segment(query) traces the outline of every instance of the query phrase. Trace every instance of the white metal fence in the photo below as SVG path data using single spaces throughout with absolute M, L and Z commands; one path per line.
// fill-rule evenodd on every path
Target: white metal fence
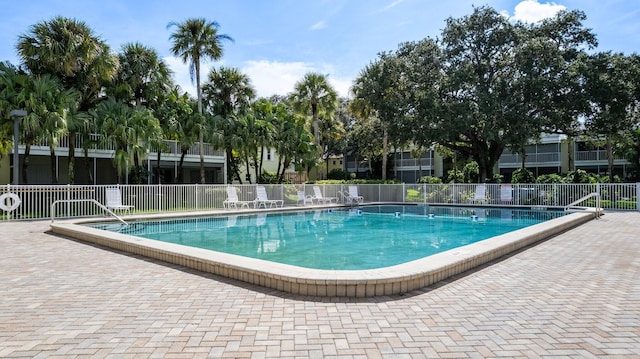
M 51 218 L 51 205 L 58 200 L 55 210 L 56 216 L 62 218 L 100 216 L 105 215 L 104 210 L 89 199 L 105 204 L 105 189 L 116 187 L 120 189 L 123 204 L 133 206 L 134 214 L 168 212 L 180 212 L 219 209 L 223 209 L 223 202 L 227 197 L 225 185 L 27 185 L 0 185 L 0 220 L 26 220 Z M 476 204 L 502 206 L 564 207 L 574 201 L 594 192 L 600 195 L 602 208 L 610 210 L 640 211 L 639 193 L 640 183 L 619 184 L 379 184 L 357 184 L 359 195 L 364 197 L 365 202 L 421 203 L 426 204 Z M 283 200 L 285 206 L 298 206 L 298 192 L 303 191 L 308 195 L 314 195 L 312 184 L 281 184 L 275 185 L 265 185 L 269 199 Z M 255 185 L 235 185 L 240 201 L 253 201 L 256 197 Z M 319 185 L 324 197 L 341 197 L 338 193 L 347 191 L 349 185 Z M 14 210 L 16 197 L 20 203 Z M 594 203 L 587 202 L 581 205 L 594 205 Z

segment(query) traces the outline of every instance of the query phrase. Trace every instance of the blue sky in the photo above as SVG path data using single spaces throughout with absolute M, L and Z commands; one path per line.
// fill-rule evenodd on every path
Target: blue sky
M 587 14 L 586 26 L 592 29 L 599 41 L 598 51 L 640 52 L 640 0 L 559 0 L 553 3 L 542 0 L 459 0 L 451 1 L 437 0 L 184 0 L 180 1 L 120 0 L 30 0 L 26 1 L 0 0 L 3 13 L 0 23 L 0 60 L 19 64 L 15 48 L 18 36 L 28 31 L 30 25 L 59 15 L 83 20 L 117 52 L 123 44 L 136 41 L 156 49 L 172 68 L 175 80 L 184 90 L 196 93 L 189 77 L 187 66 L 169 53 L 171 29 L 166 27 L 169 22 L 179 22 L 192 17 L 203 17 L 220 23 L 220 32 L 231 36 L 236 41 L 225 44 L 223 59 L 204 67 L 207 73 L 210 67 L 223 65 L 238 68 L 250 77 L 259 95 L 286 94 L 292 91 L 295 83 L 307 72 L 314 71 L 329 75 L 329 79 L 340 95 L 346 96 L 352 80 L 379 52 L 394 50 L 402 42 L 438 36 L 448 17 L 460 17 L 471 13 L 474 6 L 487 5 L 515 19 L 534 21 L 553 14 L 560 9 L 581 10 Z

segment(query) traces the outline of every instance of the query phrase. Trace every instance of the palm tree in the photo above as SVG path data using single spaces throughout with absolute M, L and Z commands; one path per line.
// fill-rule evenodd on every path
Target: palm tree
M 99 104 L 93 114 L 98 124 L 103 144 L 107 146 L 115 148 L 114 165 L 118 173 L 118 181 L 122 183 L 122 177 L 129 172 L 129 168 L 140 169 L 140 159 L 146 152 L 148 144 L 158 136 L 159 123 L 149 110 L 141 107 L 133 108 L 122 102 L 112 98 Z M 141 182 L 139 178 L 137 182 Z
M 170 101 L 172 97 L 166 97 L 172 90 L 173 85 L 171 77 L 171 71 L 166 63 L 157 53 L 154 49 L 136 42 L 123 45 L 118 57 L 120 66 L 116 77 L 107 92 L 116 98 L 138 108 L 144 106 L 152 111 L 159 120 L 167 119 L 166 114 L 161 111 L 166 101 Z M 154 142 L 150 143 L 157 151 L 156 179 L 159 180 L 160 163 L 162 151 L 167 147 L 163 139 L 163 133 L 153 133 Z M 159 127 L 159 131 L 170 130 L 170 123 L 163 123 L 164 126 Z
M 78 111 L 87 112 L 95 106 L 99 99 L 103 86 L 111 80 L 115 74 L 118 66 L 117 57 L 112 54 L 108 45 L 94 33 L 86 23 L 78 20 L 58 16 L 48 21 L 44 21 L 31 26 L 26 34 L 20 35 L 18 39 L 17 49 L 25 67 L 34 75 L 50 74 L 58 79 L 66 90 L 73 89 L 77 90 L 81 97 L 79 102 Z M 68 127 L 69 131 L 69 182 L 74 184 L 76 135 L 83 126 L 75 124 Z
M 131 101 L 132 105 L 139 106 L 144 105 L 148 107 L 160 94 L 171 89 L 172 84 L 171 77 L 171 71 L 166 63 L 158 54 L 154 49 L 145 46 L 136 42 L 123 45 L 121 51 L 118 56 L 119 62 L 119 68 L 112 87 L 111 91 L 115 98 L 126 101 Z
M 33 76 L 29 78 L 21 92 L 18 94 L 18 98 L 23 107 L 27 112 L 27 116 L 22 118 L 20 126 L 25 145 L 24 161 L 22 163 L 22 179 L 28 184 L 27 169 L 29 165 L 30 149 L 34 142 L 40 140 L 47 140 L 50 148 L 51 158 L 51 179 L 53 183 L 57 184 L 57 176 L 55 156 L 55 148 L 59 136 L 66 132 L 66 115 L 69 105 L 78 95 L 71 90 L 64 91 L 56 79 L 48 75 L 42 76 Z
M 12 110 L 22 108 L 17 98 L 27 78 L 27 76 L 9 62 L 0 62 L 0 121 L 4 121 L 5 119 L 9 119 L 9 114 Z M 13 121 L 7 121 L 5 122 L 0 122 L 0 155 L 6 155 L 11 147 L 17 150 L 17 144 L 13 144 Z
M 277 172 L 279 184 L 283 182 L 286 170 L 293 162 L 302 163 L 307 161 L 305 159 L 316 155 L 317 151 L 314 142 L 313 136 L 305 126 L 305 118 L 296 114 L 288 107 L 283 103 L 278 103 L 274 105 L 273 114 L 271 118 L 273 129 L 272 141 L 275 145 L 275 150 L 278 154 L 279 160 Z
M 158 103 L 155 107 L 154 114 L 159 121 L 163 131 L 163 138 L 166 140 L 174 140 L 180 143 L 182 153 L 179 170 L 175 179 L 181 182 L 182 168 L 184 157 L 197 136 L 190 133 L 189 126 L 193 122 L 189 120 L 194 112 L 191 105 L 192 101 L 186 92 L 180 93 L 179 86 L 174 86 L 171 90 L 164 93 L 158 98 Z M 156 175 L 157 184 L 160 184 L 160 155 L 161 151 L 159 149 L 157 158 Z
M 222 41 L 226 40 L 233 41 L 233 39 L 227 35 L 218 33 L 219 24 L 214 21 L 208 21 L 203 18 L 192 18 L 180 23 L 170 22 L 168 27 L 177 27 L 176 31 L 171 34 L 170 38 L 173 43 L 171 50 L 173 54 L 180 57 L 184 63 L 189 62 L 189 66 L 192 82 L 195 76 L 198 105 L 198 114 L 203 115 L 201 86 L 200 83 L 200 71 L 201 61 L 209 58 L 213 60 L 217 60 L 221 58 L 223 52 Z M 205 183 L 203 131 L 201 130 L 199 134 L 200 158 L 200 167 L 201 183 Z
M 238 142 L 236 136 L 235 126 L 234 122 L 236 117 L 241 115 L 247 109 L 251 102 L 255 97 L 255 90 L 251 84 L 249 77 L 241 72 L 236 68 L 221 67 L 219 70 L 213 69 L 209 73 L 207 82 L 203 85 L 203 96 L 210 112 L 219 115 L 220 120 L 215 129 L 219 131 L 224 135 L 222 139 L 226 153 L 227 163 L 227 178 L 230 183 L 234 175 L 238 173 L 237 162 L 234 158 L 233 149 L 237 147 Z
M 245 149 L 247 153 L 247 160 L 251 157 L 255 173 L 256 182 L 259 182 L 262 175 L 262 168 L 264 156 L 264 150 L 269 147 L 273 142 L 273 136 L 274 128 L 273 124 L 274 110 L 274 106 L 266 99 L 261 99 L 251 104 L 251 113 L 246 118 L 246 122 Z M 247 174 L 248 172 L 248 163 L 247 165 Z
M 331 117 L 337 106 L 337 93 L 328 82 L 327 76 L 316 73 L 307 73 L 302 80 L 296 83 L 294 91 L 292 95 L 292 102 L 295 109 L 307 115 L 311 112 L 314 135 L 316 144 L 320 144 L 320 134 L 318 120 L 318 116 L 321 112 Z

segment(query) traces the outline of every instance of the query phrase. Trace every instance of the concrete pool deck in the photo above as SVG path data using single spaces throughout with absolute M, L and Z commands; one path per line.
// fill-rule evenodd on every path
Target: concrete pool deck
M 75 241 L 49 233 L 49 221 L 1 223 L 0 284 L 3 292 L 0 304 L 0 357 L 141 357 L 212 357 L 412 358 L 435 357 L 640 357 L 640 213 L 613 212 L 533 246 L 447 280 L 406 294 L 366 298 L 334 298 L 294 295 L 253 285 Z

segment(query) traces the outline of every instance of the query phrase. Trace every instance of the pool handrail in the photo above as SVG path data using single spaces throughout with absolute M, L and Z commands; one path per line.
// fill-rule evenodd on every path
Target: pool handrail
M 69 203 L 88 202 L 96 204 L 99 207 L 115 218 L 126 226 L 129 224 L 116 214 L 101 203 L 94 199 L 73 199 L 71 200 L 58 200 L 54 201 L 51 205 L 51 222 L 53 223 L 55 219 L 55 208 L 58 203 Z
M 592 192 L 587 195 L 582 197 L 579 199 L 572 202 L 564 207 L 564 212 L 571 210 L 572 208 L 581 209 L 585 209 L 590 207 L 578 206 L 576 205 L 584 201 L 593 197 L 596 197 L 595 216 L 597 220 L 601 215 L 600 194 L 596 192 Z

